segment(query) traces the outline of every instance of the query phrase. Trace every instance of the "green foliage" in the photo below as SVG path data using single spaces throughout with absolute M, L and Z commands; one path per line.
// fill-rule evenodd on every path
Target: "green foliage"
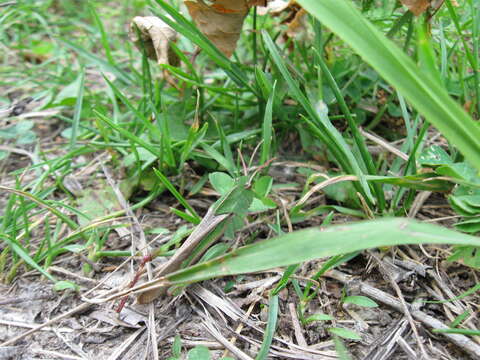
M 448 197 L 449 202 L 452 208 L 455 212 L 463 217 L 461 221 L 457 222 L 454 226 L 460 231 L 473 234 L 480 232 L 480 180 L 476 169 L 466 162 L 454 162 L 452 158 L 448 155 L 446 151 L 439 147 L 434 145 L 424 151 L 419 158 L 419 163 L 424 166 L 432 167 L 435 172 L 439 175 L 450 177 L 460 184 L 454 190 Z M 449 258 L 450 261 L 463 261 L 465 264 L 474 268 L 480 268 L 480 248 L 473 246 L 458 246 Z
M 363 307 L 368 307 L 372 308 L 374 307 L 378 307 L 378 304 L 372 300 L 367 297 L 363 296 L 347 296 L 343 298 L 343 302 L 346 304 L 352 304 Z
M 267 196 L 272 189 L 273 179 L 269 176 L 264 176 L 259 178 L 253 179 L 252 190 L 247 189 L 247 182 L 251 181 L 248 177 L 244 176 L 236 179 L 235 180 L 228 175 L 224 173 L 215 172 L 210 174 L 209 179 L 213 187 L 221 196 L 216 205 L 216 214 L 221 214 L 232 213 L 238 216 L 242 216 L 249 212 L 261 212 L 276 208 L 276 204 Z
M 4 141 L 11 140 L 15 141 L 16 144 L 21 146 L 22 145 L 34 143 L 36 140 L 36 134 L 32 130 L 35 122 L 28 120 L 23 120 L 13 125 L 0 129 L 0 140 Z M 8 155 L 7 151 L 0 151 L 0 161 Z
M 180 335 L 176 335 L 172 347 L 172 356 L 166 360 L 180 360 L 185 358 L 188 360 L 211 360 L 212 358 L 210 352 L 208 348 L 202 345 L 195 346 L 187 352 L 186 357 L 182 355 L 182 345 Z M 228 360 L 232 360 L 231 358 L 225 357 L 221 359 Z
M 332 335 L 335 335 L 345 339 L 356 340 L 361 340 L 361 336 L 357 334 L 357 333 L 353 331 L 348 329 L 335 327 L 328 328 L 328 330 Z
M 279 302 L 278 295 L 271 295 L 269 302 L 267 326 L 266 325 L 265 333 L 261 347 L 255 359 L 256 360 L 263 360 L 267 358 L 270 347 L 275 333 L 278 320 Z
M 326 314 L 317 313 L 306 318 L 303 323 L 306 324 L 308 324 L 317 321 L 331 321 L 335 319 L 331 316 Z
M 53 289 L 57 291 L 68 290 L 72 290 L 77 291 L 79 290 L 79 286 L 76 284 L 72 282 L 68 281 L 59 281 L 54 284 Z
M 421 71 L 408 56 L 392 43 L 361 15 L 349 1 L 343 0 L 328 0 L 324 1 L 306 0 L 298 1 L 303 7 L 344 40 L 376 70 L 382 76 L 394 86 L 418 109 L 421 114 L 441 131 L 443 135 L 453 143 L 478 170 L 480 170 L 480 128 L 448 94 L 440 84 L 427 72 Z
M 207 347 L 200 345 L 199 345 L 190 350 L 187 355 L 187 360 L 211 360 L 210 352 L 209 351 Z
M 475 237 L 429 224 L 417 222 L 409 219 L 395 218 L 359 222 L 354 224 L 331 226 L 325 229 L 311 228 L 294 232 L 239 248 L 223 256 L 201 264 L 195 265 L 167 276 L 167 279 L 173 283 L 185 283 L 203 280 L 221 276 L 232 275 L 269 269 L 281 266 L 286 266 L 324 257 L 333 256 L 370 248 L 408 244 L 418 244 L 439 243 L 459 245 L 480 246 L 480 240 Z M 338 241 L 339 236 L 344 240 Z M 389 236 L 385 237 L 386 232 Z

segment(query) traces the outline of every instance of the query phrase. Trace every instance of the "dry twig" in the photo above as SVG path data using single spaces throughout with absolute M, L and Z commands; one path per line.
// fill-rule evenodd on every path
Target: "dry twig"
M 326 276 L 334 279 L 344 284 L 348 284 L 355 281 L 358 286 L 359 290 L 364 294 L 379 302 L 387 305 L 395 309 L 400 312 L 404 313 L 404 308 L 399 300 L 398 300 L 389 294 L 382 291 L 361 281 L 356 281 L 353 276 L 348 275 L 337 270 L 331 270 L 324 274 Z M 480 359 L 480 345 L 479 345 L 465 336 L 460 334 L 440 333 L 475 359 Z M 434 329 L 448 329 L 449 327 L 442 322 L 427 314 L 420 310 L 413 309 L 411 305 L 407 304 L 408 307 L 413 318 L 414 318 L 421 322 L 428 327 Z

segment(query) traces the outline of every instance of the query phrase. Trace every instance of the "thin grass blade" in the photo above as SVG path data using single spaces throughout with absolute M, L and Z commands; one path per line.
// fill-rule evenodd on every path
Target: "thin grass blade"
M 480 170 L 480 128 L 466 112 L 448 94 L 436 80 L 431 78 L 420 70 L 411 59 L 362 16 L 350 1 L 342 0 L 298 0 L 300 5 L 329 28 L 347 43 L 386 80 L 390 83 L 431 123 L 449 140 L 453 143 L 476 168 Z

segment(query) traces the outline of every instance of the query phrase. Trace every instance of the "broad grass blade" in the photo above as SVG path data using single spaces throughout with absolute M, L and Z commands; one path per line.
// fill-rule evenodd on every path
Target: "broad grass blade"
M 261 271 L 277 267 L 286 266 L 324 257 L 334 256 L 377 247 L 411 244 L 447 244 L 480 246 L 480 238 L 464 234 L 438 226 L 404 218 L 384 218 L 384 219 L 332 226 L 327 228 L 311 228 L 298 231 L 242 247 L 223 256 L 179 271 L 166 276 L 166 280 L 175 283 L 186 283 L 199 281 L 216 277 Z
M 466 112 L 448 94 L 436 80 L 420 70 L 410 58 L 362 16 L 350 1 L 344 0 L 298 0 L 300 5 L 329 28 L 347 43 L 386 80 L 391 84 L 431 123 L 453 144 L 454 144 L 475 167 L 480 170 L 480 128 Z

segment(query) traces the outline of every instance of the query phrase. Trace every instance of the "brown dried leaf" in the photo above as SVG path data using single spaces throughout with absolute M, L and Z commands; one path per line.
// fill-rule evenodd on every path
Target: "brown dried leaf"
M 296 10 L 293 20 L 290 22 L 288 24 L 287 36 L 291 37 L 295 37 L 301 33 L 305 32 L 306 30 L 306 24 L 305 24 L 307 12 L 304 9 L 300 8 L 297 12 Z
M 145 49 L 148 57 L 157 61 L 158 64 L 167 64 L 177 66 L 179 63 L 179 59 L 172 49 L 170 43 L 175 41 L 177 37 L 177 33 L 167 24 L 163 22 L 160 18 L 152 16 L 142 17 L 138 16 L 132 19 L 130 26 L 129 37 L 135 44 L 137 48 L 141 48 L 141 41 L 144 42 Z M 140 38 L 137 33 L 137 27 L 140 33 Z
M 288 0 L 273 0 L 268 2 L 269 3 L 264 6 L 260 6 L 258 9 L 258 14 L 261 15 L 265 15 L 268 13 L 273 14 L 277 14 L 286 9 L 291 5 L 292 1 Z
M 426 11 L 430 4 L 430 0 L 400 0 L 402 4 L 408 8 L 415 16 L 419 16 L 420 15 L 424 12 Z
M 288 26 L 287 30 L 285 34 L 287 38 L 296 37 L 307 32 L 306 19 L 307 19 L 306 14 L 307 15 L 306 11 L 294 0 L 284 1 L 286 0 L 275 0 L 270 2 L 266 8 L 270 14 L 276 16 L 282 13 L 286 13 L 286 17 L 282 20 L 281 24 L 285 24 Z
M 263 4 L 265 0 L 257 0 L 253 1 L 243 0 L 214 0 L 211 5 L 207 5 L 203 0 L 192 1 L 188 0 L 185 3 L 192 18 L 197 26 L 218 48 L 223 53 L 227 56 L 231 56 L 234 51 L 242 29 L 244 19 L 247 14 L 250 7 L 258 3 Z
M 273 0 L 251 0 L 249 1 L 248 2 L 248 6 L 251 7 L 256 6 L 263 7 L 267 6 L 268 1 L 269 2 Z

